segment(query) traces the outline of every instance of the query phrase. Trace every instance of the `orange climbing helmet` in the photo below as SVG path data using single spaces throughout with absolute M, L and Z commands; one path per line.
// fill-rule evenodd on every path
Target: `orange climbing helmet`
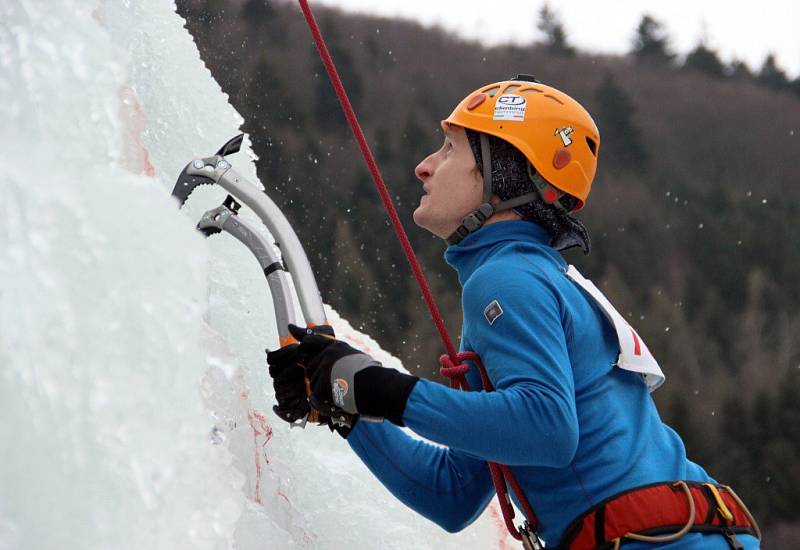
M 446 120 L 446 122 L 503 139 L 519 149 L 545 181 L 536 184 L 546 203 L 557 203 L 564 193 L 578 199 L 570 210 L 576 211 L 582 208 L 589 194 L 596 169 L 600 138 L 597 127 L 588 112 L 570 96 L 527 75 L 518 75 L 514 79 L 485 85 L 465 97 Z

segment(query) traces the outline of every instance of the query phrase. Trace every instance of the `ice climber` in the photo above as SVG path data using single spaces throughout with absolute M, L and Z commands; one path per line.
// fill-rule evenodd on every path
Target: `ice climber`
M 681 437 L 661 421 L 650 393 L 664 381 L 663 373 L 642 340 L 594 285 L 564 261 L 559 251 L 576 245 L 588 254 L 591 245 L 585 226 L 571 214 L 585 205 L 596 169 L 600 138 L 591 116 L 571 97 L 524 74 L 511 80 L 488 84 L 469 94 L 441 124 L 445 143 L 414 169 L 425 193 L 413 215 L 415 224 L 448 241 L 444 259 L 457 271 L 462 290 L 463 322 L 461 348 L 479 354 L 495 391 L 460 391 L 389 368 L 332 336 L 332 330 L 292 329 L 300 342 L 268 354 L 279 410 L 307 406 L 303 367 L 311 380 L 311 403 L 357 415 L 351 428 L 336 428 L 374 475 L 403 503 L 452 533 L 465 528 L 482 513 L 495 493 L 487 461 L 509 466 L 537 517 L 528 519 L 549 548 L 716 549 L 758 548 L 760 534 L 753 518 L 732 490 L 712 479 L 701 466 L 688 460 Z M 466 377 L 473 390 L 483 387 L 477 367 L 472 363 Z M 408 436 L 401 425 L 442 446 L 436 446 Z M 379 424 L 366 417 L 386 419 Z

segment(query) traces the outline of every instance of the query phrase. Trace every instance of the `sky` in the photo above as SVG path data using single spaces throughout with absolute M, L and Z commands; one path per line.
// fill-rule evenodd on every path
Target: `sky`
M 709 47 L 717 50 L 724 61 L 728 62 L 734 57 L 746 61 L 752 69 L 758 69 L 769 52 L 775 53 L 779 64 L 792 79 L 800 76 L 800 34 L 797 29 L 800 18 L 800 3 L 796 0 L 762 0 L 758 2 L 733 2 L 722 0 L 672 0 L 668 2 L 621 0 L 602 2 L 595 0 L 577 0 L 558 2 L 550 0 L 549 5 L 562 19 L 570 42 L 582 50 L 605 53 L 624 53 L 629 51 L 634 31 L 642 15 L 647 13 L 664 23 L 674 50 L 679 54 L 687 54 L 703 36 Z M 499 0 L 493 3 L 475 0 L 318 0 L 320 4 L 339 7 L 350 11 L 415 19 L 427 25 L 436 24 L 469 38 L 478 38 L 487 45 L 506 42 L 525 43 L 542 37 L 535 25 L 543 0 Z

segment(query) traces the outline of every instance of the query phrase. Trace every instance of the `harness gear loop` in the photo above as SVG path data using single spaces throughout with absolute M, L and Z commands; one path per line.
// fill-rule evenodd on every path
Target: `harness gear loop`
M 715 501 L 717 505 L 717 510 L 727 525 L 731 525 L 734 521 L 734 517 L 732 513 L 728 508 L 722 499 L 715 485 L 708 483 L 704 483 L 703 486 L 707 487 L 712 494 Z
M 721 487 L 728 493 L 742 510 L 753 528 L 759 541 L 762 540 L 762 533 L 758 524 L 751 512 L 738 495 L 730 486 L 724 485 L 718 485 Z
M 679 487 L 684 491 L 689 503 L 689 519 L 682 529 L 670 535 L 660 536 L 651 536 L 641 535 L 634 533 L 627 533 L 622 537 L 638 541 L 653 543 L 661 543 L 670 542 L 678 539 L 685 535 L 694 525 L 696 508 L 691 492 L 685 481 L 677 481 L 672 485 Z

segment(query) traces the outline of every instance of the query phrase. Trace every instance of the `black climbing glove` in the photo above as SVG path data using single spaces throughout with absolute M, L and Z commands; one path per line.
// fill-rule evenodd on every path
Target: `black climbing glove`
M 277 405 L 273 406 L 273 410 L 279 417 L 288 422 L 292 423 L 304 417 L 310 412 L 305 381 L 305 371 L 298 357 L 298 350 L 299 344 L 295 343 L 284 346 L 277 350 L 267 353 L 267 362 L 269 366 L 269 373 L 273 380 Z M 333 328 L 327 325 L 319 325 L 319 326 L 303 330 L 304 335 L 306 330 L 312 333 L 325 334 L 334 337 Z M 325 423 L 325 419 L 320 419 L 320 423 Z
M 282 419 L 290 424 L 306 416 L 310 410 L 306 394 L 305 377 L 305 371 L 299 362 L 297 351 L 300 345 L 295 343 L 267 353 L 267 362 L 269 366 L 269 373 L 272 378 L 277 404 L 273 406 L 273 411 Z
M 267 360 L 269 367 L 269 373 L 273 380 L 276 400 L 278 404 L 273 406 L 273 411 L 282 419 L 291 424 L 307 416 L 311 410 L 306 393 L 305 376 L 305 370 L 299 360 L 297 352 L 299 344 L 295 343 L 284 346 L 277 350 L 267 353 Z M 350 425 L 335 424 L 330 417 L 319 413 L 318 425 L 327 425 L 331 431 L 335 431 L 345 439 L 357 421 L 356 417 L 348 419 Z M 311 329 L 301 329 L 304 335 L 306 330 L 311 330 L 312 333 L 334 335 L 332 327 L 325 325 L 320 325 Z
M 402 417 L 408 397 L 419 378 L 385 367 L 368 355 L 329 335 L 315 333 L 311 330 L 289 325 L 290 332 L 300 343 L 297 353 L 300 361 L 305 367 L 311 382 L 312 393 L 310 400 L 315 409 L 334 415 L 337 410 L 353 415 L 360 415 L 387 419 L 403 427 Z

